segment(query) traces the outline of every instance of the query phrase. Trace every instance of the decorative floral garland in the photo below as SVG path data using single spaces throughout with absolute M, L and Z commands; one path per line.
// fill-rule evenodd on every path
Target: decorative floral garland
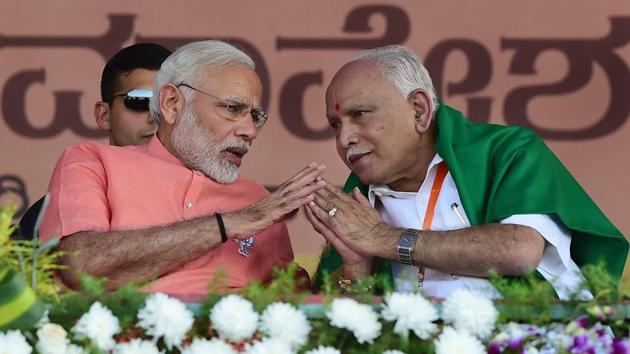
M 220 354 L 283 354 L 304 353 L 308 354 L 373 353 L 393 354 L 408 353 L 466 354 L 489 353 L 629 353 L 629 338 L 615 338 L 610 328 L 598 322 L 591 326 L 585 316 L 566 324 L 557 323 L 547 326 L 536 326 L 511 322 L 506 324 L 496 325 L 499 314 L 493 302 L 467 290 L 460 289 L 454 292 L 438 307 L 418 293 L 389 293 L 380 305 L 362 304 L 351 298 L 336 298 L 326 306 L 325 320 L 309 320 L 302 308 L 283 302 L 273 302 L 260 313 L 254 310 L 255 304 L 240 295 L 233 294 L 221 297 L 207 313 L 194 315 L 190 307 L 176 299 L 160 293 L 150 295 L 135 316 L 135 326 L 122 334 L 119 319 L 98 300 L 68 329 L 52 322 L 45 316 L 33 330 L 20 332 L 16 330 L 0 333 L 0 353 L 21 354 L 36 352 L 43 354 L 109 353 L 130 354 L 180 353 L 185 354 L 215 353 Z M 597 308 L 599 316 L 603 319 L 612 313 L 612 308 Z
M 164 294 L 143 295 L 132 285 L 124 286 L 114 293 L 103 291 L 104 281 L 84 277 L 82 293 L 71 292 L 60 295 L 52 272 L 61 268 L 57 261 L 63 254 L 51 251 L 55 244 L 41 246 L 35 241 L 15 241 L 11 239 L 13 209 L 0 209 L 0 289 L 0 317 L 2 328 L 29 328 L 0 331 L 0 354 L 23 354 L 36 352 L 42 354 L 112 353 L 129 354 L 179 353 L 186 354 L 210 353 L 223 354 L 313 354 L 368 353 L 375 354 L 428 353 L 446 354 L 507 353 L 597 353 L 630 354 L 628 332 L 630 314 L 626 305 L 598 306 L 595 301 L 617 303 L 626 296 L 617 291 L 617 282 L 603 271 L 603 266 L 582 270 L 594 299 L 591 303 L 576 302 L 564 303 L 569 310 L 560 316 L 551 316 L 549 309 L 554 293 L 543 280 L 541 284 L 532 276 L 524 277 L 522 284 L 495 277 L 491 281 L 505 299 L 528 307 L 530 313 L 524 316 L 508 306 L 498 306 L 491 301 L 467 290 L 456 290 L 438 306 L 418 293 L 388 293 L 377 306 L 372 295 L 360 289 L 373 288 L 375 278 L 360 282 L 355 289 L 348 289 L 356 298 L 342 297 L 332 289 L 331 301 L 316 306 L 319 311 L 312 311 L 312 304 L 302 304 L 303 296 L 296 291 L 294 272 L 291 268 L 276 273 L 273 282 L 266 284 L 253 284 L 238 294 L 219 296 L 212 291 L 205 303 L 194 308 Z M 43 311 L 43 302 L 48 303 L 48 312 L 33 326 Z M 21 300 L 20 316 L 16 316 L 16 298 Z M 28 274 L 32 289 L 24 282 Z M 510 319 L 534 324 L 509 322 Z M 576 318 L 575 313 L 589 314 Z

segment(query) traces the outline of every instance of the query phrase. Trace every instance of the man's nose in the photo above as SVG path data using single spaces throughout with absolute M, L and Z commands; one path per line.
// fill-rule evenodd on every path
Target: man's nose
M 248 112 L 248 116 L 243 119 L 239 119 L 236 123 L 237 125 L 235 131 L 235 135 L 242 138 L 246 139 L 248 141 L 252 141 L 256 138 L 258 134 L 258 130 L 254 123 L 253 118 Z
M 346 149 L 353 145 L 357 143 L 359 139 L 358 134 L 356 127 L 351 124 L 342 124 L 339 129 L 340 129 L 339 133 L 337 137 L 338 144 L 345 149 Z

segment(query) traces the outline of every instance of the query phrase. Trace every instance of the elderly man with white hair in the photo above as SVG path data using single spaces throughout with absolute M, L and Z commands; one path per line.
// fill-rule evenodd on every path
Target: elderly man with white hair
M 337 149 L 341 159 L 353 172 L 346 184 L 348 195 L 331 185 L 316 192 L 315 200 L 305 209 L 310 221 L 332 246 L 324 255 L 319 268 L 318 287 L 324 273 L 332 274 L 336 285 L 344 288 L 356 280 L 376 273 L 389 275 L 399 291 L 423 291 L 431 296 L 446 297 L 457 288 L 468 288 L 494 297 L 499 296 L 487 279 L 490 269 L 508 276 L 520 276 L 533 268 L 552 284 L 561 299 L 575 295 L 589 297 L 589 293 L 580 291 L 581 276 L 578 266 L 606 261 L 608 271 L 616 277 L 621 277 L 629 244 L 598 208 L 538 136 L 525 128 L 471 123 L 460 112 L 439 102 L 428 72 L 412 52 L 400 45 L 365 50 L 336 73 L 326 92 L 326 114 L 331 128 L 335 131 Z
M 313 199 L 313 193 L 324 186 L 319 177 L 326 167 L 312 162 L 270 194 L 263 186 L 239 174 L 239 166 L 268 117 L 261 106 L 262 86 L 251 58 L 240 50 L 224 42 L 211 40 L 191 43 L 180 48 L 164 62 L 157 76 L 150 108 L 153 120 L 159 125 L 158 134 L 145 146 L 115 147 L 87 141 L 68 147 L 56 165 L 49 187 L 51 202 L 42 222 L 41 237 L 43 242 L 52 237 L 60 238 L 60 250 L 68 252 L 65 261 L 69 268 L 60 274 L 69 286 L 77 286 L 77 272 L 81 271 L 97 277 L 108 277 L 108 287 L 113 288 L 130 281 L 153 280 L 146 288 L 150 291 L 167 293 L 184 299 L 197 298 L 207 292 L 209 281 L 214 278 L 222 279 L 221 287 L 231 289 L 243 287 L 254 281 L 268 281 L 272 268 L 286 266 L 294 257 L 284 217 Z

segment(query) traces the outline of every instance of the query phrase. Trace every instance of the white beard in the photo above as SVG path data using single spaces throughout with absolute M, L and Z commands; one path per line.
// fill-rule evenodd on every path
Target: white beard
M 227 149 L 234 148 L 239 148 L 249 150 L 251 143 L 241 139 L 241 140 L 220 142 L 213 134 L 206 132 L 200 124 L 191 106 L 187 106 L 184 111 L 178 125 L 175 127 L 171 136 L 171 144 L 177 156 L 187 167 L 201 171 L 210 178 L 219 183 L 226 184 L 234 182 L 238 176 L 239 166 L 236 165 L 225 159 L 222 152 Z

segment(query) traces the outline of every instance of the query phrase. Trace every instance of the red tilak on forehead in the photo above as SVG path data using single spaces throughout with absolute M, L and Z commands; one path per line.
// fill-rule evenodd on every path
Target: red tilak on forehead
M 339 103 L 336 103 L 335 106 L 335 111 L 338 112 L 340 111 L 340 108 Z

